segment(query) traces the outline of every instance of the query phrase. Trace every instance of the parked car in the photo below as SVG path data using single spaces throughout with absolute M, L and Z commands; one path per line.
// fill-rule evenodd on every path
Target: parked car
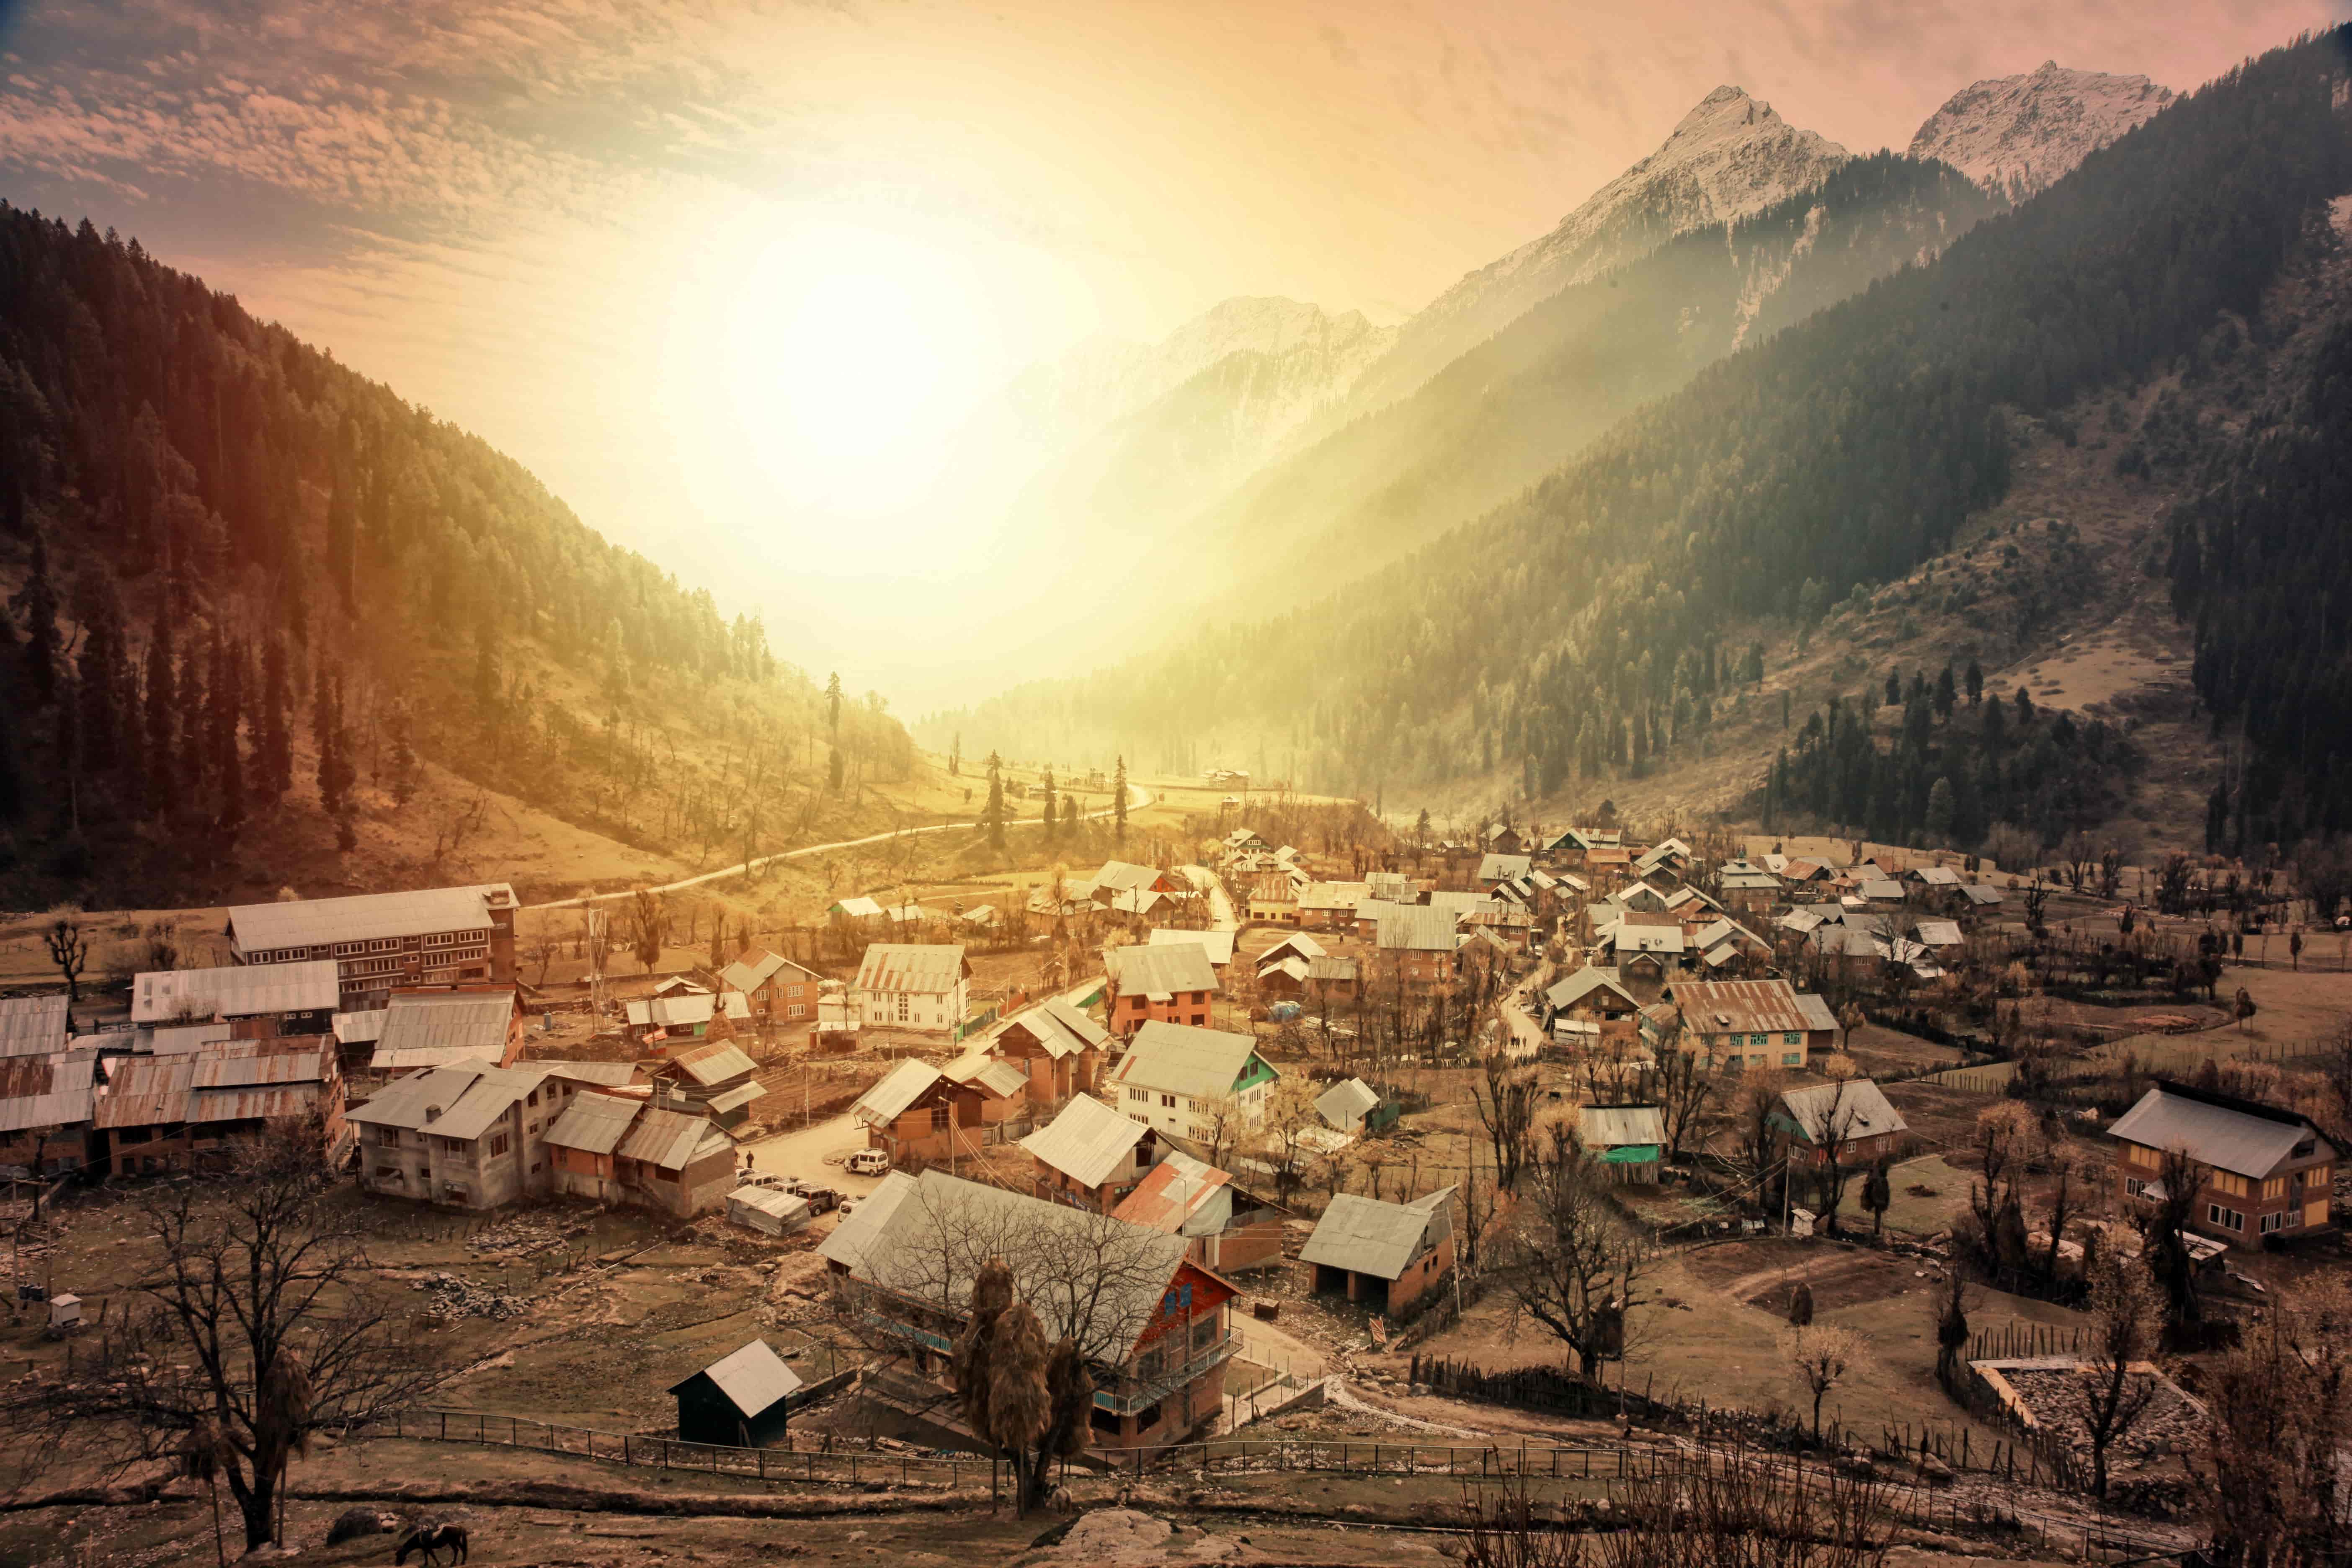
M 850 1174 L 877 1176 L 888 1173 L 891 1167 L 890 1158 L 886 1152 L 875 1149 L 857 1150 L 849 1155 L 845 1163 L 845 1168 Z
M 821 1185 L 808 1184 L 795 1187 L 796 1194 L 807 1200 L 813 1214 L 822 1214 L 845 1205 L 845 1194 L 839 1190 Z

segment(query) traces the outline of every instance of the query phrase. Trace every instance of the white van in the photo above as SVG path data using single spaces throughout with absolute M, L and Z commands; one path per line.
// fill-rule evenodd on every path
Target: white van
M 845 1168 L 849 1174 L 864 1176 L 877 1176 L 887 1173 L 891 1167 L 890 1157 L 883 1151 L 871 1148 L 854 1152 L 846 1160 Z

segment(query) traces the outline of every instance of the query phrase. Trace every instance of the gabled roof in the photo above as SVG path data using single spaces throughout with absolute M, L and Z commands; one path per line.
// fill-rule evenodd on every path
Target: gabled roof
M 1156 889 L 1164 877 L 1157 868 L 1113 859 L 1106 861 L 1093 879 L 1097 886 L 1129 890 L 1148 890 Z
M 731 1041 L 710 1041 L 673 1055 L 652 1070 L 656 1077 L 684 1077 L 705 1088 L 754 1073 L 756 1065 L 748 1055 Z
M 376 1041 L 377 1056 L 411 1049 L 461 1050 L 496 1060 L 503 1056 L 515 1018 L 516 995 L 510 988 L 489 994 L 475 991 L 439 993 L 394 992 L 384 1011 L 383 1027 Z
M 1144 1024 L 1110 1077 L 1113 1082 L 1198 1099 L 1211 1099 L 1230 1093 L 1256 1052 L 1255 1037 L 1153 1020 Z
M 974 1050 L 952 1061 L 940 1069 L 941 1077 L 960 1085 L 978 1088 L 1000 1099 L 1010 1099 L 1025 1093 L 1028 1083 L 1027 1076 L 1013 1063 Z
M 762 950 L 741 956 L 720 971 L 719 977 L 724 985 L 748 994 L 780 977 L 786 983 L 821 978 L 814 971 L 772 951 Z
M 1965 944 L 1965 938 L 1958 922 L 1948 920 L 1922 920 L 1916 922 L 1916 938 L 1919 942 L 1930 948 L 1958 947 Z
M 1187 1234 L 1187 1225 L 1223 1197 L 1223 1213 L 1230 1219 L 1230 1174 L 1180 1151 L 1171 1152 L 1112 1212 L 1115 1219 L 1169 1234 Z
M 1826 1136 L 1843 1143 L 1883 1133 L 1907 1131 L 1907 1124 L 1872 1079 L 1857 1078 L 1844 1081 L 1843 1096 L 1836 1082 L 1786 1090 L 1780 1098 L 1789 1121 L 1811 1142 L 1818 1143 Z
M 1459 917 L 1448 909 L 1428 906 L 1398 906 L 1383 910 L 1379 916 L 1377 943 L 1382 951 L 1405 951 L 1454 952 L 1459 946 L 1456 931 Z
M 600 1093 L 584 1093 L 575 1096 L 544 1134 L 546 1143 L 598 1154 L 611 1154 L 618 1146 L 644 1102 Z
M 1889 879 L 1869 879 L 1862 882 L 1859 889 L 1864 899 L 1874 901 L 1900 902 L 1905 896 L 1901 882 Z
M 1670 996 L 1679 1010 L 1684 1026 L 1696 1034 L 1721 1032 L 1801 1032 L 1814 1026 L 1802 1009 L 1793 985 L 1786 979 L 1719 981 L 1679 980 L 1670 987 Z
M 1114 1176 L 1150 1128 L 1087 1095 L 1073 1097 L 1051 1123 L 1022 1139 L 1020 1147 L 1050 1168 L 1069 1177 L 1075 1184 L 1092 1190 Z
M 63 1053 L 44 1056 L 18 1056 L 0 1059 L 0 1133 L 14 1133 L 39 1128 L 65 1127 L 93 1120 L 95 1060 L 86 1057 L 77 1061 Z
M 1404 1205 L 1387 1203 L 1348 1193 L 1336 1194 L 1300 1254 L 1300 1260 L 1394 1280 L 1423 1249 L 1425 1236 L 1432 1245 L 1450 1233 L 1450 1197 L 1454 1188 L 1449 1186 Z
M 1354 982 L 1358 976 L 1358 961 L 1351 956 L 1328 955 L 1308 960 L 1307 978 L 1310 982 Z
M 1926 865 L 1913 868 L 1909 873 L 1911 878 L 1925 885 L 1939 887 L 1957 887 L 1960 885 L 1960 877 L 1951 868 L 1938 865 Z
M 916 1191 L 917 1179 L 908 1173 L 894 1171 L 887 1174 L 874 1191 L 858 1203 L 855 1210 L 840 1220 L 816 1249 L 820 1256 L 850 1270 L 854 1274 L 863 1273 L 868 1254 L 901 1202 Z
M 1257 970 L 1257 980 L 1264 982 L 1279 973 L 1297 983 L 1303 984 L 1308 976 L 1310 961 L 1293 955 L 1286 955 L 1269 963 L 1262 963 Z
M 721 995 L 701 991 L 656 996 L 626 1003 L 627 1019 L 633 1026 L 688 1029 L 708 1025 L 722 1011 L 728 1018 L 749 1021 L 749 1003 L 742 992 L 730 990 Z
M 1205 949 L 1196 942 L 1176 946 L 1129 946 L 1106 949 L 1103 955 L 1107 973 L 1122 994 L 1141 994 L 1152 1000 L 1163 1000 L 1181 992 L 1219 991 L 1220 985 Z
M 2000 906 L 2003 901 L 2003 893 L 1997 888 L 1984 883 L 1965 884 L 1961 889 L 1971 904 L 1985 907 Z
M 65 1049 L 68 1032 L 68 995 L 61 994 L 0 999 L 0 1057 L 51 1054 Z
M 708 1378 L 746 1419 L 755 1419 L 803 1386 L 803 1381 L 764 1341 L 755 1339 L 711 1365 L 672 1386 L 668 1391 L 674 1396 L 700 1378 Z
M 240 951 L 250 952 L 351 942 L 489 929 L 492 904 L 513 909 L 515 897 L 509 883 L 302 900 L 278 901 L 235 907 L 228 911 L 228 930 Z
M 1579 1112 L 1579 1132 L 1582 1142 L 1589 1148 L 1602 1150 L 1629 1146 L 1661 1145 L 1665 1142 L 1662 1110 L 1656 1106 L 1584 1106 Z
M 1564 1010 L 1599 991 L 1606 991 L 1622 999 L 1628 1006 L 1638 1007 L 1640 1003 L 1622 986 L 1618 971 L 1601 966 L 1586 966 L 1571 973 L 1546 993 L 1545 1002 L 1554 1010 Z
M 1111 1037 L 1081 1009 L 1057 995 L 1019 1014 L 1007 1022 L 1000 1036 L 1018 1030 L 1037 1043 L 1054 1059 L 1107 1047 Z
M 962 944 L 900 944 L 873 943 L 866 948 L 853 988 L 864 992 L 929 994 L 950 993 L 970 972 Z
M 1510 881 L 1525 877 L 1532 867 L 1532 858 L 1523 854 L 1508 854 L 1490 852 L 1483 856 L 1476 878 L 1482 881 Z
M 2299 1114 L 2257 1102 L 2195 1089 L 2179 1084 L 2162 1083 L 2148 1089 L 2108 1131 L 2111 1138 L 2161 1150 L 2182 1149 L 2200 1163 L 2248 1178 L 2266 1178 L 2305 1138 L 2321 1139 L 2316 1128 Z
M 1355 910 L 1370 893 L 1370 883 L 1353 881 L 1319 881 L 1310 883 L 1300 894 L 1297 900 L 1302 910 Z
M 1285 935 L 1268 949 L 1259 954 L 1256 961 L 1260 966 L 1286 955 L 1310 960 L 1326 955 L 1327 950 L 1310 935 L 1303 932 L 1293 932 Z
M 898 1063 L 852 1106 L 850 1115 L 857 1121 L 867 1126 L 886 1126 L 897 1120 L 942 1077 L 938 1068 L 919 1059 L 910 1058 Z
M 674 1110 L 645 1106 L 615 1151 L 617 1156 L 646 1163 L 663 1169 L 681 1169 L 703 1150 L 704 1143 L 714 1138 L 722 1144 L 730 1141 L 707 1119 Z
M 332 958 L 278 964 L 242 965 L 140 973 L 133 984 L 131 1016 L 134 1026 L 184 1019 L 194 1021 L 289 1012 L 333 1010 L 340 1000 L 339 965 Z
M 839 900 L 829 909 L 828 913 L 835 914 L 851 921 L 883 919 L 884 910 L 881 905 L 871 897 L 858 896 Z
M 372 1043 L 380 1039 L 388 1017 L 389 1007 L 335 1014 L 331 1021 L 333 1032 L 340 1044 L 348 1045 Z
M 1210 930 L 1195 931 L 1168 928 L 1153 928 L 1148 934 L 1146 946 L 1195 945 L 1203 949 L 1213 966 L 1221 966 L 1232 963 L 1237 932 L 1231 930 Z
M 550 1077 L 606 1087 L 622 1087 L 636 1082 L 638 1069 L 635 1063 L 624 1061 L 568 1061 L 541 1059 L 530 1065 L 544 1069 Z
M 1350 1078 L 1333 1085 L 1316 1100 L 1315 1108 L 1318 1115 L 1332 1127 L 1344 1131 L 1359 1129 L 1365 1116 L 1380 1105 L 1380 1095 L 1359 1078 Z
M 176 1122 L 198 1123 L 260 1119 L 301 1113 L 313 1104 L 334 1074 L 336 1053 L 329 1035 L 256 1041 L 231 1040 L 171 1055 L 128 1057 L 113 1062 L 106 1092 L 95 1098 L 92 1117 L 95 1125 L 106 1129 Z
M 1685 934 L 1678 921 L 1666 917 L 1668 924 L 1650 924 L 1642 921 L 1640 911 L 1630 911 L 1618 922 L 1612 944 L 1622 952 L 1678 954 L 1685 951 Z

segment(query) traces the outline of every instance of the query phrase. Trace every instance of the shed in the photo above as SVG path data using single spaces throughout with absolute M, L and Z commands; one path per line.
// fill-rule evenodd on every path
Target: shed
M 1654 1106 L 1586 1106 L 1580 1112 L 1580 1132 L 1584 1145 L 1596 1152 L 1612 1179 L 1620 1184 L 1656 1184 L 1665 1132 L 1661 1108 Z
M 759 1447 L 785 1437 L 788 1400 L 804 1381 L 762 1340 L 756 1339 L 669 1389 L 677 1403 L 677 1435 L 682 1441 Z
M 729 1194 L 726 1215 L 730 1222 L 772 1236 L 782 1237 L 805 1226 L 814 1215 L 807 1199 L 774 1187 L 742 1185 Z
M 1316 1100 L 1315 1108 L 1319 1116 L 1336 1131 L 1355 1134 L 1365 1131 L 1367 1117 L 1381 1105 L 1379 1093 L 1359 1078 L 1351 1078 L 1333 1085 Z

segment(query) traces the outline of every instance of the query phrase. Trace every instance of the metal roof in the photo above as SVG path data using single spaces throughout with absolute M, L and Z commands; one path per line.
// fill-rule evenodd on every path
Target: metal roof
M 351 1110 L 348 1119 L 354 1122 L 417 1130 L 428 1125 L 426 1111 L 432 1110 L 434 1122 L 457 1103 L 488 1068 L 486 1064 L 471 1061 L 457 1065 L 435 1068 L 397 1079 L 371 1095 L 364 1103 Z
M 727 986 L 749 994 L 780 977 L 786 983 L 820 979 L 816 973 L 783 956 L 766 950 L 745 954 L 725 967 L 719 976 Z
M 1106 949 L 1103 957 L 1107 973 L 1122 993 L 1139 993 L 1160 1001 L 1181 992 L 1218 992 L 1220 986 L 1205 949 L 1196 943 L 1179 946 L 1132 946 Z
M 1327 950 L 1310 935 L 1303 932 L 1287 933 L 1256 957 L 1261 966 L 1286 952 L 1309 960 L 1326 955 Z
M 881 919 L 885 912 L 879 903 L 872 898 L 860 896 L 843 900 L 831 907 L 830 912 L 836 912 L 850 920 Z
M 1156 868 L 1112 859 L 1105 862 L 1093 879 L 1097 886 L 1134 890 L 1156 889 L 1164 877 Z
M 1801 993 L 1797 995 L 1799 1009 L 1805 1018 L 1808 1030 L 1815 1032 L 1837 1030 L 1840 1026 L 1836 1017 L 1822 996 L 1812 993 Z
M 1623 986 L 1617 970 L 1602 966 L 1589 965 L 1573 972 L 1546 993 L 1545 1001 L 1553 1010 L 1562 1010 L 1573 1005 L 1597 992 L 1609 992 L 1620 997 L 1631 1007 L 1639 1007 L 1639 1003 Z
M 1022 1139 L 1020 1148 L 1084 1187 L 1096 1188 L 1111 1178 L 1149 1128 L 1087 1095 L 1074 1096 L 1051 1123 Z
M 1665 1142 L 1661 1108 L 1651 1106 L 1584 1106 L 1580 1110 L 1580 1135 L 1586 1147 L 1601 1150 L 1633 1145 L 1662 1145 Z
M 1612 943 L 1617 949 L 1640 953 L 1680 954 L 1685 951 L 1685 935 L 1679 924 L 1655 925 L 1637 923 L 1638 911 L 1631 911 L 1617 924 Z
M 1839 1143 L 1891 1132 L 1907 1131 L 1907 1124 L 1872 1079 L 1858 1078 L 1843 1081 L 1843 1089 L 1835 1082 L 1787 1090 L 1781 1098 L 1790 1121 L 1802 1131 L 1809 1142 L 1818 1143 L 1827 1135 Z
M 850 1114 L 856 1121 L 868 1126 L 886 1126 L 894 1121 L 942 1078 L 939 1069 L 929 1063 L 911 1058 L 900 1062 L 852 1106 Z
M 206 1046 L 223 1043 L 232 1038 L 233 1026 L 225 1022 L 215 1021 L 201 1024 L 163 1026 L 139 1031 L 146 1054 L 167 1055 L 199 1050 Z
M 961 1085 L 979 1087 L 1001 1099 L 1010 1099 L 1025 1093 L 1028 1083 L 1027 1075 L 1013 1063 L 989 1056 L 981 1051 L 973 1051 L 948 1064 L 941 1070 L 942 1076 Z
M 1926 885 L 1943 887 L 1957 887 L 1961 884 L 1959 875 L 1948 866 L 1928 865 L 1914 868 L 1910 873 L 1913 878 Z
M 1382 951 L 1411 951 L 1453 952 L 1459 947 L 1456 936 L 1457 914 L 1452 910 L 1432 906 L 1396 906 L 1379 913 L 1377 944 Z
M 708 1378 L 747 1420 L 757 1417 L 803 1386 L 803 1381 L 764 1341 L 755 1339 L 702 1371 L 671 1387 L 668 1392 L 675 1395 L 699 1378 Z
M 1347 1193 L 1335 1194 L 1299 1256 L 1301 1260 L 1394 1280 L 1423 1248 L 1424 1238 L 1432 1247 L 1450 1233 L 1450 1196 L 1454 1187 L 1448 1186 L 1405 1205 L 1392 1204 Z
M 21 1056 L 0 1059 L 0 1132 L 14 1133 L 33 1129 L 68 1126 L 92 1121 L 94 1058 L 71 1059 L 65 1054 L 42 1057 Z
M 634 1062 L 542 1060 L 533 1061 L 532 1066 L 544 1069 L 549 1076 L 607 1087 L 627 1086 L 636 1080 L 638 1070 Z
M 265 1118 L 299 1113 L 312 1104 L 334 1072 L 333 1048 L 325 1036 L 282 1041 L 231 1041 L 184 1053 L 120 1058 L 111 1066 L 108 1089 L 94 1100 L 92 1120 L 100 1128 Z
M 333 1031 L 339 1042 L 347 1045 L 372 1043 L 380 1039 L 388 1016 L 388 1007 L 370 1010 L 337 1013 L 332 1019 Z
M 1801 1006 L 1793 985 L 1784 978 L 1776 980 L 1677 981 L 1670 988 L 1671 998 L 1679 1009 L 1685 1027 L 1696 1033 L 1803 1031 L 1812 1027 Z
M 709 1041 L 669 1058 L 653 1069 L 655 1077 L 668 1075 L 673 1068 L 705 1088 L 754 1073 L 757 1066 L 744 1051 L 730 1041 Z
M 1112 1212 L 1115 1219 L 1170 1234 L 1206 1234 L 1223 1227 L 1223 1224 L 1200 1225 L 1199 1220 L 1231 1219 L 1231 1174 L 1179 1151 L 1170 1152 Z
M 1351 1078 L 1333 1085 L 1315 1100 L 1315 1110 L 1332 1127 L 1344 1131 L 1359 1130 L 1365 1116 L 1379 1106 L 1380 1095 L 1359 1078 Z
M 1301 893 L 1297 900 L 1302 910 L 1354 910 L 1371 893 L 1370 884 L 1365 881 L 1311 882 Z
M 2278 1164 L 2291 1157 L 2295 1144 L 2318 1135 L 2302 1118 L 2284 1110 L 2272 1111 L 2279 1120 L 2216 1103 L 2173 1088 L 2153 1087 L 2108 1130 L 2111 1138 L 2164 1151 L 2181 1149 L 2202 1164 L 2250 1178 L 2267 1178 Z
M 711 1096 L 705 1103 L 709 1110 L 715 1114 L 722 1114 L 743 1107 L 762 1097 L 768 1092 L 764 1085 L 753 1079 Z
M 1905 896 L 1900 881 L 1885 879 L 1874 879 L 1862 881 L 1859 890 L 1864 899 L 1876 901 L 1901 902 Z
M 681 1169 L 698 1153 L 706 1133 L 716 1131 L 705 1118 L 647 1106 L 615 1151 L 619 1156 L 651 1163 L 662 1169 Z
M 1971 903 L 1982 906 L 2000 906 L 2003 901 L 2003 894 L 1998 888 L 1985 884 L 1966 884 L 1960 889 Z
M 1511 881 L 1525 877 L 1532 868 L 1532 857 L 1522 854 L 1489 853 L 1483 856 L 1476 878 L 1483 881 Z
M 609 1154 L 616 1149 L 643 1103 L 597 1092 L 575 1095 L 543 1136 L 549 1144 L 599 1154 Z
M 1354 957 L 1334 955 L 1313 958 L 1308 961 L 1307 979 L 1311 982 L 1352 982 L 1357 979 L 1358 968 L 1357 961 Z
M 873 1192 L 857 1203 L 856 1208 L 839 1221 L 816 1249 L 820 1256 L 857 1274 L 863 1271 L 867 1255 L 900 1203 L 916 1190 L 916 1177 L 896 1170 L 887 1174 Z
M 1257 1049 L 1255 1037 L 1154 1020 L 1146 1023 L 1138 1032 L 1112 1076 L 1113 1082 L 1202 1100 L 1230 1094 Z
M 1262 983 L 1276 973 L 1288 976 L 1292 981 L 1302 984 L 1306 981 L 1309 970 L 1310 961 L 1294 956 L 1287 956 L 1270 963 L 1261 963 L 1256 976 Z
M 1965 938 L 1958 922 L 1947 920 L 1920 920 L 1916 926 L 1917 942 L 1929 947 L 1955 947 L 1964 945 Z
M 225 966 L 187 970 L 147 972 L 137 974 L 132 989 L 131 1016 L 134 1025 L 301 1011 L 325 1011 L 336 1008 L 341 995 L 338 963 L 331 958 L 292 963 Z
M 1152 928 L 1148 934 L 1147 946 L 1197 945 L 1204 950 L 1213 966 L 1222 966 L 1233 960 L 1237 931 L 1231 930 L 1207 930 L 1196 931 L 1170 928 Z
M 493 900 L 511 910 L 515 898 L 509 883 L 493 883 L 476 886 L 237 906 L 228 910 L 228 930 L 238 950 L 247 953 L 358 941 L 488 930 Z
M 68 997 L 63 994 L 0 999 L 0 1057 L 51 1054 L 64 1049 L 68 1032 Z
M 414 1049 L 460 1049 L 498 1061 L 504 1058 L 515 1021 L 516 997 L 511 988 L 487 994 L 478 991 L 437 993 L 396 992 L 391 997 L 376 1044 L 378 1056 Z
M 1009 1019 L 999 1037 L 1017 1029 L 1034 1041 L 1054 1059 L 1108 1046 L 1110 1036 L 1080 1009 L 1055 996 Z
M 861 992 L 937 994 L 952 992 L 968 972 L 962 944 L 901 944 L 876 943 L 866 947 L 854 987 Z
M 656 996 L 626 1003 L 626 1015 L 630 1025 L 642 1027 L 685 1028 L 708 1025 L 718 1010 L 718 999 L 713 994 L 705 992 Z M 729 993 L 730 999 L 740 1000 L 741 993 Z
M 499 1065 L 496 1053 L 468 1047 L 387 1048 L 378 1047 L 372 1051 L 367 1069 L 371 1074 L 390 1076 L 413 1072 L 419 1069 L 446 1067 L 464 1063 L 486 1068 Z

